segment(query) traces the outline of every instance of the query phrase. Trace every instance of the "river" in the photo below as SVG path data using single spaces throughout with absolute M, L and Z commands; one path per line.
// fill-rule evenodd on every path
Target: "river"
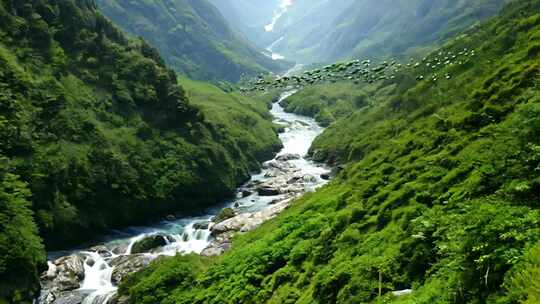
M 106 304 L 116 293 L 115 267 L 120 267 L 128 258 L 137 257 L 139 263 L 147 263 L 161 255 L 173 256 L 177 254 L 200 253 L 214 240 L 211 231 L 205 227 L 197 230 L 197 223 L 208 222 L 222 209 L 226 207 L 232 208 L 239 214 L 256 212 L 270 208 L 275 201 L 283 198 L 284 194 L 265 196 L 260 196 L 256 191 L 244 197 L 240 195 L 245 186 L 239 188 L 238 198 L 226 201 L 219 206 L 207 210 L 203 215 L 165 220 L 152 226 L 134 227 L 112 232 L 105 239 L 106 241 L 92 248 L 49 253 L 49 271 L 42 276 L 43 293 L 36 302 L 40 304 Z M 305 158 L 311 143 L 323 130 L 312 118 L 285 112 L 278 102 L 273 104 L 271 112 L 276 122 L 285 126 L 284 131 L 279 136 L 283 144 L 283 148 L 270 163 L 281 156 L 297 154 L 302 157 L 283 161 L 295 171 L 297 176 L 311 176 L 310 180 L 302 184 L 302 192 L 311 191 L 325 183 L 320 174 L 328 173 L 328 168 Z M 165 235 L 166 244 L 157 250 L 135 255 L 132 251 L 133 244 L 149 236 Z M 272 168 L 267 166 L 259 173 L 253 174 L 250 184 L 269 183 L 276 177 L 270 174 Z M 79 275 L 79 281 L 63 282 L 70 278 L 61 278 L 61 270 L 67 267 L 71 267 L 68 272 L 72 277 L 74 273 Z M 279 101 L 287 98 L 295 92 L 291 91 L 282 94 Z

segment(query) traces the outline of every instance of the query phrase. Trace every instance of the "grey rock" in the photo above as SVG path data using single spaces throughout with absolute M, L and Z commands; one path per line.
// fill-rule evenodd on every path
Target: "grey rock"
M 55 293 L 74 290 L 80 288 L 80 283 L 84 278 L 84 258 L 80 255 L 73 255 L 62 257 L 49 264 L 49 269 L 41 275 L 42 283 L 44 289 Z
M 114 258 L 110 261 L 110 266 L 114 268 L 111 280 L 113 284 L 118 285 L 124 277 L 130 274 L 138 271 L 144 268 L 149 265 L 154 258 L 150 256 L 141 254 L 133 254 L 121 256 Z
M 231 241 L 234 234 L 234 232 L 230 231 L 221 234 L 217 236 L 211 244 L 201 252 L 202 257 L 203 256 L 217 256 L 222 254 L 231 247 Z
M 258 188 L 257 191 L 260 196 L 275 196 L 280 194 L 280 190 L 277 188 L 269 186 L 262 186 Z
M 209 225 L 209 222 L 205 221 L 207 222 L 197 222 L 193 224 L 193 228 L 197 230 L 204 230 L 208 229 Z
M 112 252 L 117 255 L 125 254 L 126 253 L 129 246 L 129 244 L 123 244 L 118 246 L 117 246 L 112 249 Z
M 330 178 L 331 178 L 329 173 L 324 173 L 320 175 L 320 178 L 324 180 L 330 180 Z
M 225 251 L 225 249 L 220 246 L 209 246 L 202 251 L 200 255 L 209 257 L 212 256 L 218 256 L 224 253 Z
M 284 154 L 277 157 L 276 158 L 277 161 L 287 161 L 300 159 L 302 157 L 298 154 L 293 154 L 287 153 L 289 154 Z
M 84 299 L 91 293 L 91 291 L 79 290 L 74 290 L 76 291 L 63 292 L 56 295 L 56 300 L 52 303 L 57 304 L 79 304 L 83 303 Z
M 317 178 L 315 176 L 308 174 L 307 174 L 302 177 L 303 182 L 309 183 L 313 183 L 317 182 Z
M 158 234 L 154 235 L 149 235 L 134 243 L 131 249 L 131 254 L 136 254 L 140 253 L 149 252 L 153 250 L 166 245 L 170 242 L 174 240 L 170 236 L 162 234 Z
M 216 224 L 211 227 L 212 234 L 219 237 L 222 234 L 230 232 L 235 232 L 239 231 L 244 232 L 250 231 L 254 229 L 266 221 L 274 217 L 286 208 L 287 208 L 292 198 L 289 198 L 273 205 L 264 210 L 258 212 L 250 213 L 246 213 L 240 214 L 234 217 L 224 221 Z
M 98 246 L 91 247 L 89 250 L 90 252 L 94 252 L 98 253 L 101 257 L 106 258 L 111 257 L 112 255 L 112 254 L 106 246 L 102 245 L 98 245 Z
M 86 259 L 85 264 L 91 267 L 95 264 L 95 260 L 94 259 L 89 257 L 89 258 Z

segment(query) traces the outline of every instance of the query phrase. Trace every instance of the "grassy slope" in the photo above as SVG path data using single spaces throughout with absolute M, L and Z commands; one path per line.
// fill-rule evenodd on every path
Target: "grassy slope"
M 268 104 L 272 94 L 256 95 L 248 97 L 237 92 L 232 92 L 226 93 L 220 88 L 208 83 L 181 78 L 180 80 L 184 87 L 187 95 L 193 105 L 200 109 L 204 114 L 206 119 L 211 122 L 219 129 L 225 130 L 228 134 L 223 138 L 235 141 L 234 145 L 241 151 L 250 151 L 249 156 L 253 158 L 241 161 L 249 164 L 257 163 L 258 160 L 271 158 L 272 153 L 282 146 L 276 138 L 274 127 L 271 116 L 268 110 Z
M 22 1 L 1 0 L 0 5 L 0 297 L 0 303 L 29 303 L 39 288 L 38 272 L 44 265 L 44 253 L 40 236 L 50 249 L 78 244 L 108 229 L 160 218 L 169 212 L 188 212 L 214 203 L 234 193 L 235 187 L 259 167 L 259 161 L 269 158 L 281 146 L 266 108 L 267 102 L 226 93 L 213 86 L 184 80 L 193 99 L 190 103 L 174 72 L 166 67 L 156 51 L 141 40 L 129 40 L 98 12 L 92 0 Z
M 379 84 L 383 97 L 374 95 L 371 99 L 374 105 L 337 121 L 318 139 L 314 149 L 348 166 L 329 185 L 296 201 L 279 217 L 266 223 L 259 230 L 236 237 L 230 252 L 212 261 L 205 261 L 196 268 L 183 257 L 162 260 L 142 272 L 131 277 L 121 288 L 121 294 L 130 295 L 133 303 L 514 303 L 520 301 L 535 303 L 539 300 L 538 283 L 540 227 L 538 198 L 540 194 L 539 166 L 540 136 L 539 62 L 540 46 L 540 2 L 536 0 L 521 0 L 506 8 L 499 17 L 472 29 L 447 45 L 443 49 L 476 48 L 477 56 L 466 65 L 448 67 L 454 78 L 443 82 L 416 82 L 416 74 L 403 74 L 394 82 Z M 413 295 L 396 298 L 389 291 L 413 287 Z M 378 297 L 380 283 L 382 297 Z
M 369 94 L 374 94 L 368 90 L 357 90 L 358 86 L 353 83 L 347 82 L 341 82 L 332 84 L 323 84 L 306 87 L 280 103 L 286 111 L 309 116 L 314 117 L 320 125 L 327 126 L 334 122 L 338 119 L 349 115 L 359 109 L 369 105 Z
M 101 10 L 116 23 L 129 33 L 142 37 L 158 49 L 169 65 L 177 71 L 193 78 L 207 80 L 224 80 L 235 82 L 239 80 L 243 74 L 251 76 L 270 70 L 277 71 L 286 69 L 286 63 L 279 61 L 275 61 L 262 54 L 260 50 L 252 46 L 241 36 L 233 30 L 215 7 L 206 0 L 180 0 L 172 2 L 160 0 L 150 1 L 132 1 L 98 0 Z

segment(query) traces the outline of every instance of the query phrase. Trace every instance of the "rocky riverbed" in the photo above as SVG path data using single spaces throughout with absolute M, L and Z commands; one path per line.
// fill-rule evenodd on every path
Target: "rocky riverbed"
M 116 297 L 116 288 L 125 276 L 142 269 L 155 259 L 180 253 L 195 253 L 208 256 L 220 255 L 232 246 L 232 237 L 237 233 L 244 233 L 252 230 L 282 212 L 295 198 L 324 184 L 330 177 L 329 169 L 304 158 L 311 143 L 322 130 L 312 119 L 284 112 L 277 102 L 271 111 L 278 123 L 283 126 L 280 136 L 284 146 L 283 150 L 272 160 L 264 163 L 261 172 L 252 176 L 252 180 L 239 188 L 236 199 L 224 203 L 221 208 L 211 209 L 201 216 L 185 217 L 170 215 L 162 222 L 150 227 L 136 227 L 112 233 L 103 244 L 83 249 L 66 252 L 56 252 L 50 253 L 49 269 L 41 275 L 42 287 L 42 294 L 37 302 L 48 304 L 111 304 L 124 302 Z M 291 93 L 285 93 L 281 100 L 288 97 Z

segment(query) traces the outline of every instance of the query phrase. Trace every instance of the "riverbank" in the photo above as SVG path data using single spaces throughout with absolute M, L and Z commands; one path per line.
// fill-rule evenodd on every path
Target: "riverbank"
M 238 189 L 237 199 L 227 201 L 215 208 L 209 209 L 203 214 L 193 217 L 177 218 L 170 216 L 167 220 L 148 227 L 135 227 L 115 232 L 108 236 L 107 241 L 87 249 L 68 252 L 53 252 L 49 254 L 49 270 L 42 275 L 43 292 L 38 303 L 50 304 L 65 303 L 74 304 L 83 303 L 102 304 L 111 303 L 118 285 L 126 275 L 144 268 L 153 260 L 159 257 L 193 253 L 207 255 L 218 255 L 229 249 L 232 237 L 235 233 L 250 231 L 288 207 L 289 201 L 324 184 L 329 177 L 328 168 L 304 158 L 312 142 L 323 130 L 313 119 L 289 113 L 285 113 L 279 103 L 290 96 L 292 92 L 283 94 L 279 101 L 272 106 L 271 113 L 283 131 L 279 136 L 284 148 L 273 159 L 263 164 L 263 172 L 253 175 L 250 181 Z M 217 220 L 216 215 L 224 213 L 228 213 L 228 217 Z

